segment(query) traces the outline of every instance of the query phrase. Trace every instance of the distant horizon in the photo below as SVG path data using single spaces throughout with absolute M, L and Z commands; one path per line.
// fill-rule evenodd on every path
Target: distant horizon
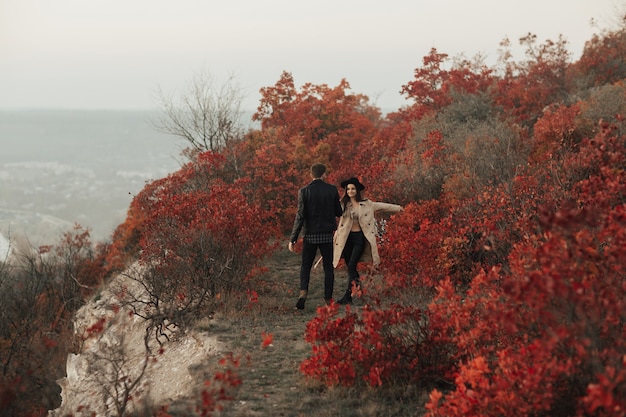
M 0 189 L 2 193 L 0 204 L 0 233 L 8 237 L 7 230 L 13 235 L 27 236 L 30 241 L 43 244 L 52 244 L 75 223 L 90 229 L 93 241 L 105 241 L 125 218 L 131 199 L 145 187 L 146 181 L 160 179 L 180 168 L 180 153 L 185 144 L 182 139 L 160 132 L 149 124 L 150 118 L 159 112 L 140 110 L 33 109 L 9 110 L 0 109 L 0 143 L 4 149 L 0 156 Z
M 162 112 L 163 110 L 158 107 L 147 108 L 135 107 L 107 107 L 109 108 L 87 107 L 80 108 L 78 107 L 0 107 L 0 111 L 4 112 L 17 111 L 83 111 L 87 112 L 96 111 L 127 111 Z M 398 110 L 401 108 L 385 108 L 374 105 L 371 106 L 377 107 L 386 113 Z M 241 111 L 244 113 L 256 113 L 257 108 L 252 109 L 245 109 Z

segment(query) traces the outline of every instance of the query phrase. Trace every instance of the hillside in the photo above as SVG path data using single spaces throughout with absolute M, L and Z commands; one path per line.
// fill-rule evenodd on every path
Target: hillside
M 424 401 L 408 387 L 392 401 L 387 393 L 349 389 L 328 389 L 303 377 L 299 370 L 300 363 L 310 354 L 311 348 L 303 337 L 307 322 L 314 317 L 316 308 L 323 305 L 323 273 L 318 269 L 313 271 L 311 281 L 311 295 L 304 311 L 294 310 L 300 257 L 283 248 L 267 260 L 266 286 L 256 305 L 247 311 L 233 311 L 208 317 L 199 317 L 192 330 L 184 335 L 178 335 L 164 345 L 164 353 L 157 356 L 156 361 L 150 364 L 127 409 L 148 404 L 159 406 L 169 404 L 168 413 L 179 416 L 192 414 L 204 381 L 220 368 L 219 360 L 229 354 L 240 359 L 239 366 L 233 369 L 241 379 L 241 385 L 231 391 L 233 400 L 223 402 L 225 415 L 236 417 L 242 416 L 412 416 Z M 100 336 L 98 343 L 86 342 L 79 355 L 70 354 L 67 366 L 67 378 L 61 379 L 63 403 L 59 409 L 50 412 L 49 417 L 88 415 L 91 411 L 102 410 L 96 415 L 115 415 L 110 409 L 105 413 L 100 395 L 104 385 L 84 360 L 95 353 L 103 354 L 112 341 L 123 341 L 125 354 L 124 366 L 132 366 L 131 375 L 138 375 L 144 358 L 143 341 L 145 327 L 140 319 L 125 316 Z M 111 306 L 115 301 L 115 288 L 120 286 L 122 278 L 118 277 L 98 296 L 77 313 L 76 326 L 83 329 L 96 322 L 102 316 L 114 317 Z M 337 272 L 336 288 L 343 288 L 346 277 L 344 269 Z M 264 334 L 271 334 L 272 343 L 262 347 Z M 354 307 L 359 308 L 363 301 L 356 301 Z M 114 401 L 109 400 L 108 407 L 115 405 Z
M 232 131 L 233 123 L 203 123 L 218 113 L 194 110 L 173 117 L 174 126 L 203 126 L 189 141 L 188 162 L 167 176 L 148 183 L 132 198 L 124 221 L 115 228 L 109 244 L 93 246 L 88 232 L 78 227 L 63 236 L 58 245 L 23 252 L 19 262 L 0 264 L 0 339 L 1 358 L 0 395 L 9 416 L 40 416 L 40 411 L 58 407 L 56 385 L 69 352 L 87 355 L 89 367 L 73 356 L 67 379 L 80 381 L 66 398 L 79 399 L 81 404 L 65 404 L 73 414 L 88 415 L 97 405 L 79 409 L 85 401 L 109 396 L 108 411 L 99 414 L 129 415 L 130 406 L 154 416 L 208 414 L 221 402 L 229 415 L 425 415 L 429 417 L 502 416 L 626 416 L 626 232 L 626 29 L 591 38 L 580 60 L 571 64 L 564 39 L 540 43 L 532 33 L 520 40 L 528 59 L 487 68 L 478 61 L 457 61 L 433 48 L 402 91 L 413 104 L 384 117 L 365 95 L 352 93 L 348 83 L 297 86 L 291 73 L 285 71 L 274 87 L 263 88 L 256 118 L 260 130 Z M 320 162 L 329 168 L 326 180 L 335 185 L 355 175 L 366 186 L 364 198 L 403 206 L 402 212 L 391 215 L 359 213 L 359 224 L 369 227 L 379 219 L 380 270 L 361 279 L 368 292 L 353 307 L 321 306 L 321 271 L 316 270 L 310 300 L 302 313 L 293 310 L 298 284 L 299 257 L 285 251 L 285 234 L 292 229 L 301 187 L 311 180 L 311 167 Z M 142 273 L 118 275 L 133 261 L 142 266 Z M 92 317 L 79 321 L 79 339 L 72 338 L 74 317 Z M 337 289 L 345 282 L 345 272 L 339 272 Z

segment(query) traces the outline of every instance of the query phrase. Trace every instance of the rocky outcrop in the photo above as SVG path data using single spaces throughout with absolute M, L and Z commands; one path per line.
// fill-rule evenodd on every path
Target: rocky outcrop
M 67 359 L 66 376 L 57 382 L 62 388 L 62 405 L 57 409 L 49 412 L 49 417 L 76 416 L 115 416 L 152 407 L 182 403 L 193 398 L 194 392 L 204 381 L 204 373 L 221 350 L 216 340 L 205 332 L 192 330 L 185 333 L 173 331 L 161 346 L 151 334 L 146 335 L 146 321 L 123 307 L 119 294 L 132 292 L 134 297 L 141 297 L 142 287 L 137 280 L 129 278 L 129 272 L 118 276 L 93 300 L 78 311 L 75 317 L 75 332 L 80 345 L 76 354 L 70 354 Z

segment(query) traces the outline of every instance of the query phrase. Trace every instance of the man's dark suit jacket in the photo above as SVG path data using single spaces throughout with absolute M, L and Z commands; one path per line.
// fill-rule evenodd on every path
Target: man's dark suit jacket
M 342 209 L 338 192 L 336 186 L 327 183 L 320 179 L 315 179 L 309 184 L 298 191 L 298 209 L 290 238 L 290 242 L 296 242 L 302 229 L 304 236 L 311 234 L 333 234 L 337 226 L 336 218 L 342 216 Z

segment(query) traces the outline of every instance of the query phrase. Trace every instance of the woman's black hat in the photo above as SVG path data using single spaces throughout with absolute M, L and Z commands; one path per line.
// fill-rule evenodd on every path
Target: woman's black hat
M 361 184 L 357 177 L 352 177 L 346 180 L 345 180 L 340 184 L 342 188 L 346 188 L 348 184 L 352 184 L 355 185 L 356 189 L 359 191 L 361 191 L 365 189 L 365 185 Z

